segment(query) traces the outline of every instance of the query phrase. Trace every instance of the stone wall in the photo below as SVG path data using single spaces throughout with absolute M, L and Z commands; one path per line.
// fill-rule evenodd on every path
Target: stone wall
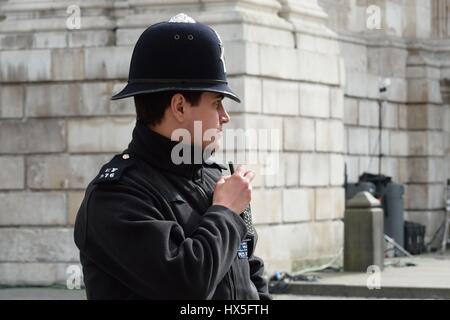
M 211 25 L 221 34 L 226 53 L 227 69 L 231 84 L 244 100 L 240 105 L 226 101 L 233 121 L 228 128 L 268 129 L 278 130 L 279 146 L 275 150 L 259 147 L 255 149 L 263 159 L 273 151 L 280 152 L 279 171 L 274 175 L 260 175 L 256 180 L 252 203 L 254 219 L 260 234 L 258 253 L 266 259 L 269 271 L 294 268 L 306 262 L 333 256 L 342 247 L 344 199 L 343 184 L 344 142 L 343 107 L 343 67 L 334 33 L 325 27 L 326 16 L 315 1 L 304 1 L 300 4 L 295 1 L 131 1 L 77 1 L 81 11 L 81 30 L 66 30 L 67 7 L 74 1 L 8 1 L 1 6 L 6 19 L 0 25 L 0 80 L 1 84 L 0 161 L 3 167 L 0 197 L 1 249 L 0 253 L 1 283 L 12 284 L 24 283 L 45 284 L 64 281 L 66 265 L 78 262 L 77 251 L 72 242 L 72 226 L 85 187 L 103 163 L 114 153 L 122 150 L 129 140 L 134 119 L 132 101 L 112 102 L 108 98 L 123 85 L 126 79 L 132 48 L 138 36 L 149 24 L 166 19 L 179 12 L 190 14 L 197 20 Z M 259 163 L 252 166 L 258 173 Z

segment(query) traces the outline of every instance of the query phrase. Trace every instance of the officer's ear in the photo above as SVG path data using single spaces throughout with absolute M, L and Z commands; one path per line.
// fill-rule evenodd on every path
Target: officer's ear
M 187 101 L 183 95 L 179 93 L 175 93 L 172 97 L 170 105 L 170 110 L 173 115 L 178 122 L 184 122 L 186 115 L 187 106 L 188 102 Z

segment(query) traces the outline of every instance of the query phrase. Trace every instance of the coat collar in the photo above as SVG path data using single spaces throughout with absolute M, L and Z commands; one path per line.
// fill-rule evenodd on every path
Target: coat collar
M 132 140 L 127 148 L 129 152 L 138 156 L 155 167 L 180 175 L 182 175 L 189 179 L 193 179 L 197 171 L 205 167 L 214 167 L 222 170 L 226 169 L 226 167 L 215 162 L 206 162 L 202 159 L 201 163 L 194 163 L 194 153 L 202 152 L 201 148 L 193 145 L 185 145 L 185 148 L 190 150 L 191 159 L 190 163 L 175 164 L 171 158 L 172 149 L 180 143 L 176 141 L 174 141 L 151 130 L 141 122 L 137 121 L 132 136 Z

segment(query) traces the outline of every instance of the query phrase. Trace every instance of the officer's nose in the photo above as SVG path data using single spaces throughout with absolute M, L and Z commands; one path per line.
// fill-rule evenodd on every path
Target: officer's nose
M 231 119 L 229 115 L 223 106 L 223 104 L 220 109 L 221 109 L 220 116 L 220 122 L 221 124 L 228 123 L 230 120 Z

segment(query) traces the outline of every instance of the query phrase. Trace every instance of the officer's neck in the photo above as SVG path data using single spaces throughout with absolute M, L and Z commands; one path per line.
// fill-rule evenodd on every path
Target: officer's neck
M 159 135 L 171 140 L 172 141 L 178 142 L 183 139 L 178 140 L 172 136 L 173 131 L 177 129 L 183 129 L 179 127 L 168 126 L 167 123 L 164 125 L 146 125 L 147 129 L 151 130 Z M 205 154 L 204 151 L 205 151 L 202 146 L 198 146 L 190 141 L 187 143 L 190 147 L 191 152 L 190 150 L 191 157 L 192 156 L 196 157 L 195 153 L 198 151 L 201 152 L 200 156 L 203 157 L 208 156 L 208 157 L 215 153 L 215 150 L 208 150 Z M 185 141 L 181 143 L 185 144 Z
M 159 134 L 160 135 L 172 140 L 172 135 L 173 129 L 167 125 L 163 125 L 159 124 L 157 125 L 152 125 L 148 124 L 147 127 L 149 129 Z
M 166 121 L 156 125 L 152 125 L 148 124 L 147 128 L 159 134 L 160 135 L 165 137 L 173 141 L 180 142 L 183 140 L 180 136 L 179 134 L 173 135 L 174 131 L 178 129 L 183 129 L 183 128 L 177 125 L 172 125 L 168 122 Z M 191 140 L 187 142 L 182 141 L 184 142 L 182 143 L 192 144 Z

